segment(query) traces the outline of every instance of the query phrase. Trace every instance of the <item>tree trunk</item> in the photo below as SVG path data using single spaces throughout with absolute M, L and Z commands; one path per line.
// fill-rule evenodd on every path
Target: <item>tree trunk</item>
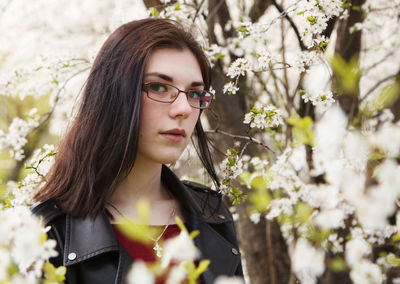
M 355 23 L 362 22 L 363 18 L 363 14 L 361 10 L 361 6 L 365 3 L 365 0 L 352 0 L 348 18 L 339 22 L 337 33 L 337 39 L 335 49 L 336 54 L 340 55 L 346 62 L 350 62 L 354 57 L 358 60 L 361 49 L 361 31 L 350 33 L 350 29 Z M 342 94 L 338 99 L 341 107 L 348 117 L 350 121 L 356 116 L 358 112 L 359 98 L 359 86 L 357 88 L 351 91 L 347 91 Z

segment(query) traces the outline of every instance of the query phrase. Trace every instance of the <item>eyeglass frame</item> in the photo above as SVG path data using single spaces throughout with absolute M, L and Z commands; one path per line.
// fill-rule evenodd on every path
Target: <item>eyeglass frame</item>
M 204 108 L 200 107 L 193 106 L 189 103 L 189 99 L 188 94 L 190 91 L 197 91 L 195 90 L 189 90 L 187 91 L 181 90 L 175 86 L 167 83 L 157 82 L 148 82 L 142 84 L 142 90 L 146 92 L 147 97 L 152 100 L 155 101 L 162 103 L 171 103 L 175 102 L 178 97 L 180 93 L 184 93 L 186 96 L 186 98 L 190 106 L 197 109 L 205 109 L 209 108 L 211 104 L 215 98 L 215 94 L 214 94 L 207 90 L 196 90 L 199 91 L 205 92 L 211 95 L 211 100 L 208 106 Z M 165 85 L 173 88 L 177 90 L 178 90 L 178 92 L 175 97 L 172 101 L 161 101 L 153 98 L 149 96 L 149 91 L 152 91 L 146 86 L 153 83 L 157 83 Z

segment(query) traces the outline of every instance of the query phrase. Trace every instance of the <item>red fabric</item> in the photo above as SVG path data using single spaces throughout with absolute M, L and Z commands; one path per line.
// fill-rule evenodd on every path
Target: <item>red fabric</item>
M 135 241 L 129 238 L 119 231 L 115 225 L 111 225 L 118 241 L 127 251 L 131 255 L 133 259 L 137 260 L 141 260 L 145 262 L 156 262 L 156 257 L 155 252 L 153 249 L 154 244 L 152 243 L 148 245 Z M 180 231 L 179 227 L 175 224 L 173 224 L 168 226 L 161 239 L 165 240 L 179 235 Z M 159 226 L 162 231 L 165 226 Z
M 123 246 L 132 257 L 133 259 L 137 260 L 141 260 L 145 262 L 150 263 L 156 262 L 156 253 L 153 249 L 154 243 L 147 245 L 130 239 L 120 232 L 116 226 L 112 225 L 114 231 L 117 239 L 119 243 Z M 180 231 L 179 227 L 175 224 L 173 224 L 168 226 L 161 239 L 164 240 L 175 237 L 175 236 L 179 235 Z M 158 284 L 163 284 L 166 282 L 168 272 L 163 275 L 157 277 L 155 283 Z M 162 231 L 165 226 L 159 226 Z

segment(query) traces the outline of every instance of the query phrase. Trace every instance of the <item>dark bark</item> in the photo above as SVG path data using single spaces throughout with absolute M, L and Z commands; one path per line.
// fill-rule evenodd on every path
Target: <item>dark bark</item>
M 266 10 L 271 4 L 271 0 L 254 0 L 253 6 L 251 8 L 249 13 L 249 17 L 252 23 L 257 22 L 259 18 L 263 15 Z
M 365 2 L 365 0 L 353 0 L 351 2 L 352 6 L 350 7 L 349 14 L 348 18 L 339 22 L 337 33 L 337 39 L 335 49 L 336 54 L 340 55 L 346 62 L 350 62 L 354 57 L 358 59 L 361 49 L 361 31 L 350 33 L 350 29 L 355 23 L 362 22 L 363 18 L 363 14 L 360 8 Z M 338 99 L 341 107 L 348 117 L 350 121 L 357 116 L 358 112 L 359 98 L 359 86 L 356 89 L 349 91 L 344 92 Z
M 307 49 L 303 42 L 302 42 L 300 34 L 297 27 L 291 18 L 286 14 L 284 17 L 289 23 L 292 28 L 294 33 L 295 33 L 297 39 L 301 50 L 305 50 Z M 270 0 L 272 1 L 272 3 L 280 13 L 284 13 L 284 9 L 274 0 Z
M 161 9 L 163 5 L 161 1 L 159 0 L 143 0 L 143 2 L 146 8 L 148 9 L 152 7 L 160 7 L 160 9 Z

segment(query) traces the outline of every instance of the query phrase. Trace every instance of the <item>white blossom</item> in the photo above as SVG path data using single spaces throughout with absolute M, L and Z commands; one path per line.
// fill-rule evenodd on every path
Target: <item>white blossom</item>
M 42 273 L 42 264 L 50 258 L 57 255 L 55 249 L 56 243 L 54 240 L 50 239 L 43 241 L 41 236 L 45 233 L 38 218 L 32 214 L 28 207 L 22 206 L 17 206 L 0 210 L 0 247 L 7 247 L 11 261 L 17 265 L 21 274 L 34 279 L 40 277 Z
M 371 262 L 365 259 L 364 259 L 359 262 L 353 267 L 352 268 L 350 272 L 350 277 L 354 283 L 359 284 L 357 283 L 368 284 L 379 284 L 383 283 L 384 277 L 380 268 L 378 265 Z
M 173 266 L 168 274 L 168 277 L 166 281 L 166 284 L 172 284 L 181 283 L 187 278 L 187 274 L 186 270 L 181 266 L 183 265 L 176 265 L 174 266 Z
M 246 72 L 250 70 L 250 66 L 248 60 L 244 58 L 238 58 L 232 63 L 228 69 L 227 76 L 231 78 L 235 78 L 239 76 L 243 76 L 247 73 Z
M 224 276 L 225 275 L 217 277 L 214 283 L 215 284 L 244 284 L 244 280 L 242 278 L 238 277 L 232 277 Z
M 147 268 L 146 264 L 142 261 L 135 261 L 129 271 L 126 279 L 129 284 L 141 283 L 144 284 L 151 284 L 155 283 L 155 278 L 152 272 Z
M 194 244 L 192 239 L 186 231 L 181 231 L 179 235 L 173 238 L 166 240 L 164 245 L 161 265 L 164 269 L 168 266 L 171 261 L 181 262 L 186 261 L 194 261 L 198 257 L 200 252 Z
M 250 112 L 246 113 L 244 119 L 243 123 L 250 124 L 250 128 L 258 128 L 262 129 L 267 128 L 274 128 L 279 126 L 283 124 L 283 120 L 281 110 L 272 105 L 263 106 L 260 104 L 256 104 L 251 110 Z
M 300 279 L 301 283 L 316 283 L 316 278 L 321 275 L 322 275 L 325 269 L 324 260 L 325 254 L 322 249 L 318 249 L 313 246 L 306 240 L 301 238 L 302 239 L 298 239 L 295 245 L 291 251 L 291 261 L 293 270 L 296 274 L 296 276 Z
M 236 94 L 236 93 L 239 89 L 235 83 L 231 81 L 227 83 L 226 83 L 223 88 L 223 92 L 225 93 L 232 94 Z

